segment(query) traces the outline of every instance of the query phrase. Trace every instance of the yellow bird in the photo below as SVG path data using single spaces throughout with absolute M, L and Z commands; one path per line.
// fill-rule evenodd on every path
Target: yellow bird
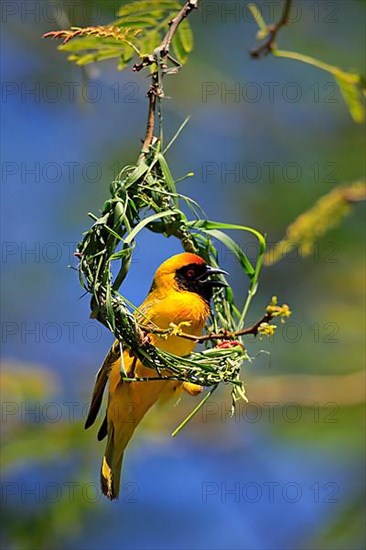
M 98 433 L 98 441 L 107 436 L 107 444 L 101 468 L 101 491 L 111 500 L 117 498 L 119 493 L 121 472 L 124 451 L 136 428 L 148 410 L 159 400 L 165 400 L 172 396 L 178 396 L 182 389 L 195 396 L 202 391 L 201 386 L 175 381 L 126 382 L 121 380 L 120 369 L 120 346 L 117 340 L 112 346 L 97 375 L 90 407 L 84 428 L 90 427 L 97 417 L 102 401 L 105 386 L 109 380 L 109 397 L 106 415 Z M 206 321 L 210 313 L 210 302 L 214 287 L 227 286 L 224 281 L 210 278 L 216 274 L 226 274 L 223 270 L 210 267 L 201 257 L 190 253 L 180 253 L 166 260 L 156 271 L 148 296 L 139 308 L 144 317 L 138 319 L 142 324 L 151 322 L 161 329 L 168 329 L 173 322 L 176 326 L 185 322 L 184 331 L 193 335 L 201 335 Z M 195 345 L 193 341 L 172 335 L 167 338 L 154 334 L 149 334 L 150 340 L 158 348 L 179 356 L 185 356 L 192 352 Z M 145 366 L 126 349 L 123 353 L 123 365 L 128 377 L 137 378 L 157 376 L 156 372 Z

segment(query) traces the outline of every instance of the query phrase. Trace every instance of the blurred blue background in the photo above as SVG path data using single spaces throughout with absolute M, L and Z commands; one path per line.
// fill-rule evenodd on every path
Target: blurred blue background
M 243 372 L 250 404 L 241 404 L 234 419 L 229 419 L 230 389 L 224 388 L 174 441 L 169 434 L 197 402 L 186 396 L 176 408 L 155 410 L 147 417 L 126 454 L 121 501 L 112 504 L 99 495 L 98 468 L 105 443 L 97 443 L 95 430 L 84 433 L 82 423 L 96 372 L 113 340 L 109 332 L 89 319 L 88 298 L 82 299 L 72 253 L 91 221 L 86 213 L 99 211 L 109 192 L 109 183 L 120 167 L 136 161 L 146 122 L 147 75 L 126 70 L 118 74 L 112 61 L 82 70 L 69 62 L 53 43 L 40 39 L 44 32 L 69 25 L 58 16 L 67 12 L 73 25 L 100 24 L 111 20 L 118 2 L 3 2 L 2 7 L 2 253 L 3 473 L 2 498 L 4 525 L 2 540 L 6 548 L 267 549 L 363 549 L 365 542 L 363 519 L 364 461 L 364 264 L 362 259 L 364 227 L 362 205 L 356 206 L 342 224 L 322 238 L 308 259 L 289 255 L 272 267 L 265 268 L 249 320 L 257 320 L 274 293 L 295 312 L 285 328 L 280 327 L 274 341 L 249 342 L 249 352 L 255 358 Z M 180 189 L 201 203 L 209 218 L 257 227 L 273 245 L 282 237 L 288 224 L 334 186 L 359 179 L 364 173 L 364 127 L 353 122 L 331 75 L 307 65 L 272 57 L 252 61 L 247 53 L 255 43 L 256 26 L 246 12 L 246 2 L 206 2 L 190 17 L 195 36 L 195 50 L 179 75 L 166 78 L 165 135 L 171 137 L 188 114 L 192 119 L 168 154 L 175 178 L 192 171 L 196 175 L 180 184 Z M 347 70 L 364 71 L 365 1 L 296 2 L 295 21 L 279 34 L 280 47 L 308 54 Z M 180 251 L 180 244 L 146 232 L 141 236 L 123 292 L 137 305 L 144 299 L 156 267 L 170 255 Z M 244 299 L 248 286 L 230 255 L 219 248 L 221 265 L 228 270 L 238 299 Z M 262 2 L 263 16 L 270 21 L 273 4 Z M 251 239 L 240 241 L 250 254 Z M 257 354 L 263 348 L 271 354 Z

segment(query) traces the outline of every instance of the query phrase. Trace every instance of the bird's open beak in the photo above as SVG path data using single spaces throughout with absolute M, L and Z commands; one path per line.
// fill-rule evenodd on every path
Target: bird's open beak
M 212 274 L 213 275 L 230 275 L 225 271 L 223 270 L 218 268 L 214 268 L 210 266 L 207 266 L 207 270 L 206 271 L 198 280 L 213 287 L 226 287 L 230 286 L 224 281 L 219 279 L 211 279 Z

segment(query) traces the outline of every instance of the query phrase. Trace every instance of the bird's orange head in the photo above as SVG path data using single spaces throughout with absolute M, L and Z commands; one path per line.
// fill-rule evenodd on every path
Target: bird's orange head
M 189 253 L 181 253 L 171 257 L 161 264 L 155 274 L 151 291 L 159 291 L 164 292 L 173 291 L 182 292 L 184 291 L 193 292 L 199 295 L 207 301 L 211 299 L 214 287 L 223 287 L 228 285 L 224 281 L 216 279 L 211 279 L 212 275 L 223 274 L 228 274 L 220 269 L 209 266 L 204 259 L 195 254 Z

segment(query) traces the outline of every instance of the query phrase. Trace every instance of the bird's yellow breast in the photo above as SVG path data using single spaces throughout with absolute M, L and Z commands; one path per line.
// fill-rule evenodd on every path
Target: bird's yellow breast
M 203 328 L 210 311 L 208 303 L 197 294 L 185 291 L 170 291 L 163 299 L 160 293 L 153 291 L 149 296 L 145 303 L 148 307 L 146 313 L 147 317 L 158 327 L 162 329 L 170 328 L 172 322 L 176 325 L 183 323 L 187 323 L 187 325 L 182 326 L 182 330 L 187 333 L 198 336 L 202 334 Z M 152 337 L 154 345 L 163 350 L 181 356 L 187 355 L 193 351 L 195 343 L 189 340 L 176 336 L 172 336 L 165 338 L 154 334 Z

